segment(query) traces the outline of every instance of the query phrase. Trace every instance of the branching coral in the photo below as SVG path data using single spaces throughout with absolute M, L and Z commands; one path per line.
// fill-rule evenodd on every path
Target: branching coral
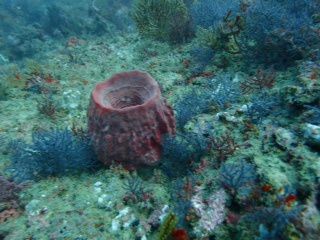
M 247 104 L 248 110 L 246 113 L 249 118 L 250 118 L 251 122 L 258 124 L 259 123 L 267 116 L 271 114 L 276 112 L 276 107 L 280 106 L 280 102 L 278 98 L 271 95 L 265 92 L 260 93 L 262 94 L 255 95 L 252 97 L 251 104 Z
M 194 117 L 209 110 L 210 105 L 210 94 L 208 91 L 201 89 L 191 88 L 191 89 L 182 94 L 177 97 L 177 101 L 174 105 L 174 109 L 176 113 L 177 126 L 181 129 L 185 126 L 185 124 L 189 121 Z
M 242 159 L 241 161 L 234 163 L 225 163 L 221 166 L 220 171 L 220 181 L 223 187 L 229 192 L 231 196 L 235 197 L 238 194 L 245 196 L 248 196 L 252 190 L 257 178 L 256 172 L 253 165 L 248 163 Z
M 248 60 L 253 60 L 264 64 L 268 66 L 272 65 L 278 68 L 284 68 L 293 64 L 295 60 L 301 59 L 307 47 L 312 45 L 316 41 L 317 37 L 316 31 L 312 28 L 312 15 L 319 6 L 318 1 L 295 0 L 291 1 L 269 0 L 259 0 L 252 2 L 246 12 L 246 25 L 242 40 L 244 53 Z
M 12 151 L 12 155 L 11 159 L 12 163 L 10 167 L 17 181 L 31 180 L 43 177 L 61 175 L 87 169 L 93 169 L 98 166 L 89 138 L 79 138 L 73 135 L 71 131 L 67 130 L 53 130 L 55 131 L 38 132 L 33 134 L 32 144 L 28 144 L 22 141 L 16 141 L 11 144 Z
M 170 177 L 174 177 L 187 175 L 191 169 L 191 164 L 194 162 L 198 162 L 202 156 L 206 153 L 207 146 L 207 142 L 196 134 L 189 132 L 178 134 L 175 136 L 171 136 L 167 135 L 164 139 L 162 145 L 163 145 L 162 154 L 163 161 L 162 168 L 166 174 Z
M 274 86 L 276 79 L 276 74 L 274 70 L 268 70 L 258 69 L 255 75 L 249 78 L 245 81 L 241 83 L 240 87 L 243 93 L 251 93 L 255 91 L 261 91 L 265 89 L 270 89 Z
M 206 0 L 196 1 L 192 7 L 191 13 L 195 24 L 199 27 L 197 36 L 198 35 L 200 39 L 204 44 L 213 49 L 220 50 L 224 50 L 231 53 L 238 53 L 240 49 L 239 47 L 238 38 L 240 34 L 244 29 L 244 19 L 241 15 L 241 6 L 240 1 L 229 0 L 225 1 L 218 0 L 216 1 Z
M 258 240 L 281 239 L 287 239 L 285 236 L 287 235 L 285 231 L 291 223 L 295 222 L 299 218 L 302 208 L 298 207 L 287 209 L 282 206 L 280 207 L 269 207 L 263 208 L 255 212 L 244 217 L 244 220 L 252 222 L 259 225 L 259 235 Z
M 208 82 L 208 88 L 211 92 L 211 98 L 210 96 L 211 101 L 215 104 L 221 109 L 226 109 L 231 103 L 235 103 L 239 99 L 240 95 L 240 90 L 239 83 L 235 81 L 232 75 L 227 73 L 222 73 L 217 76 Z

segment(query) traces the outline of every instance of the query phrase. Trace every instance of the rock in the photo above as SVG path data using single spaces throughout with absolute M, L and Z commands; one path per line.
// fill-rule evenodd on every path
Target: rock
M 304 128 L 304 137 L 307 143 L 308 144 L 314 147 L 320 148 L 320 126 L 315 125 L 307 123 Z
M 284 128 L 279 128 L 274 131 L 276 142 L 276 143 L 283 148 L 287 150 L 291 149 L 297 146 L 297 139 L 295 135 L 291 132 L 288 130 Z
M 95 183 L 94 186 L 95 187 L 101 187 L 102 186 L 102 182 L 99 181 Z
M 31 216 L 36 216 L 43 212 L 46 212 L 48 210 L 47 207 L 43 206 L 40 205 L 40 201 L 35 199 L 32 200 L 26 205 L 25 209 L 28 215 Z
M 236 117 L 231 114 L 232 113 L 226 112 L 220 112 L 216 114 L 216 118 L 219 120 L 225 121 L 228 122 L 237 123 L 242 122 L 242 119 Z
M 119 211 L 119 213 L 112 221 L 111 228 L 111 232 L 116 232 L 121 228 L 129 228 L 137 219 L 134 215 L 129 207 L 127 207 Z
M 64 91 L 62 95 L 63 95 L 62 103 L 61 104 L 62 108 L 63 108 L 69 111 L 76 109 L 79 107 L 80 103 L 79 99 L 81 98 L 81 92 L 77 90 L 66 90 L 68 91 Z

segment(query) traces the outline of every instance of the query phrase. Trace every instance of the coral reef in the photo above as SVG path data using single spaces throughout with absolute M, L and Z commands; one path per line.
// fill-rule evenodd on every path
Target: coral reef
M 149 239 L 182 240 L 194 239 L 289 240 L 301 239 L 318 240 L 320 220 L 320 163 L 319 159 L 320 139 L 320 9 L 318 0 L 80 0 L 5 0 L 0 3 L 0 239 L 10 240 L 31 239 Z M 113 76 L 109 81 L 101 82 L 107 76 Z

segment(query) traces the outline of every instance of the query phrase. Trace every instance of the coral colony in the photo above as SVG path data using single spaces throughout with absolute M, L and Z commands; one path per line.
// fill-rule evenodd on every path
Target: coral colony
M 317 240 L 320 233 L 320 0 L 42 0 L 2 0 L 0 7 L 0 239 L 7 240 L 190 240 Z

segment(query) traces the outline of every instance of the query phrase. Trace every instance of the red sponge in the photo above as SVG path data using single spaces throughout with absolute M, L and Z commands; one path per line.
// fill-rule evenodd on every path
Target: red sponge
M 172 108 L 167 104 L 166 100 L 162 98 L 159 86 L 155 80 L 148 74 L 140 71 L 132 71 L 130 72 L 125 72 L 114 75 L 110 79 L 98 84 L 93 91 L 88 112 L 88 126 L 89 132 L 93 140 L 94 146 L 99 158 L 105 165 L 109 165 L 113 163 L 120 164 L 127 168 L 136 168 L 143 165 L 154 165 L 160 160 L 161 141 L 162 135 L 167 133 L 171 134 L 175 134 L 175 120 Z

